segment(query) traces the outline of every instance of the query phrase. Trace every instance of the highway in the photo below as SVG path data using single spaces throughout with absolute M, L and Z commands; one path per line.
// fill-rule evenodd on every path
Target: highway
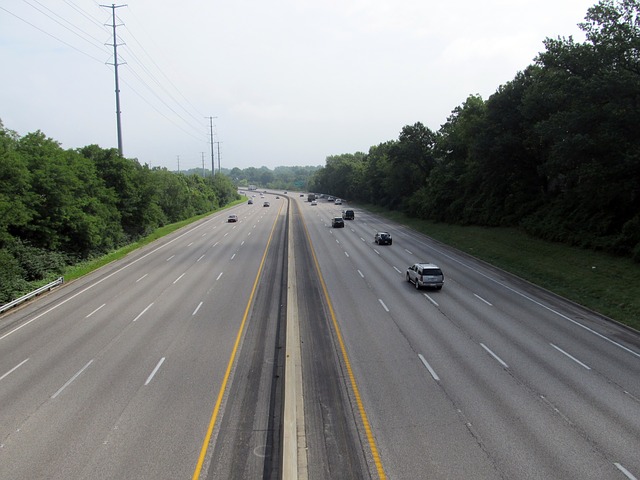
M 78 479 L 281 478 L 284 361 L 290 346 L 284 340 L 287 319 L 294 315 L 299 325 L 302 379 L 298 389 L 304 406 L 304 447 L 299 450 L 299 478 L 482 479 L 640 479 L 640 335 L 410 230 L 355 208 L 356 216 L 341 229 L 332 229 L 330 219 L 344 209 L 322 199 L 313 207 L 296 193 L 288 195 L 265 194 L 272 206 L 263 208 L 261 199 L 213 215 L 0 317 L 0 479 Z M 404 280 L 407 266 L 420 261 L 436 262 L 446 274 L 443 290 L 418 290 Z M 391 246 L 377 246 L 372 239 L 377 230 L 388 230 L 395 240 Z M 295 284 L 295 308 L 287 309 L 287 287 Z M 226 223 L 228 212 L 239 215 L 238 223 Z M 293 283 L 287 261 L 293 252 Z

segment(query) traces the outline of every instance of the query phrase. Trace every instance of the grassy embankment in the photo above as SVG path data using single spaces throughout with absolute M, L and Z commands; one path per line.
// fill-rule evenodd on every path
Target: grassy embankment
M 390 212 L 367 204 L 366 209 L 408 226 L 437 240 L 465 252 L 624 324 L 640 330 L 640 265 L 627 258 L 621 258 L 598 252 L 581 249 L 533 238 L 514 228 L 490 228 L 441 224 L 410 218 L 396 212 Z

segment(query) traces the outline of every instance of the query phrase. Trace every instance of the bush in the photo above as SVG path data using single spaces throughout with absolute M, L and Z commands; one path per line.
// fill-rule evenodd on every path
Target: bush
M 21 267 L 18 261 L 10 252 L 5 249 L 0 249 L 0 304 L 5 304 L 20 296 L 20 294 L 28 289 L 28 283 L 23 279 L 24 271 Z

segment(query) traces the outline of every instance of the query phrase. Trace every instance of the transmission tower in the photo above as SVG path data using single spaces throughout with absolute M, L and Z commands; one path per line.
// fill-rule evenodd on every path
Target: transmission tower
M 214 144 L 213 123 L 213 119 L 218 117 L 209 116 L 204 118 L 209 118 L 210 122 L 210 131 L 211 141 L 210 139 L 211 147 L 211 155 L 212 173 L 212 177 L 214 176 L 215 170 L 214 149 Z
M 113 29 L 113 44 L 105 44 L 113 46 L 114 54 L 114 62 L 115 80 L 116 107 L 117 127 L 118 151 L 122 158 L 123 154 L 121 120 L 120 99 L 119 94 L 120 94 L 118 73 L 118 61 L 117 48 L 118 44 L 116 38 L 116 29 L 118 25 L 116 24 L 115 11 L 116 8 L 127 6 L 128 5 L 118 5 L 112 4 L 111 6 L 107 5 L 99 5 L 102 7 L 112 9 L 112 24 L 106 24 L 106 26 L 111 26 Z

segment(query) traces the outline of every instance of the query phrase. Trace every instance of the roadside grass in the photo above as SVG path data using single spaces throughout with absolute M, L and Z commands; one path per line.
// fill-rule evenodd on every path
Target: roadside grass
M 160 227 L 150 234 L 134 243 L 128 245 L 100 257 L 73 265 L 66 268 L 63 275 L 65 282 L 71 281 L 81 277 L 107 264 L 124 257 L 131 252 L 155 241 L 183 227 L 215 213 L 228 208 L 246 202 L 245 198 L 235 201 L 219 209 L 178 222 Z
M 515 228 L 496 228 L 449 225 L 410 218 L 398 212 L 391 212 L 372 205 L 361 205 L 365 209 L 405 225 L 428 236 L 496 266 L 599 313 L 640 331 L 640 265 L 627 258 L 618 257 L 600 252 L 581 249 L 534 238 Z

